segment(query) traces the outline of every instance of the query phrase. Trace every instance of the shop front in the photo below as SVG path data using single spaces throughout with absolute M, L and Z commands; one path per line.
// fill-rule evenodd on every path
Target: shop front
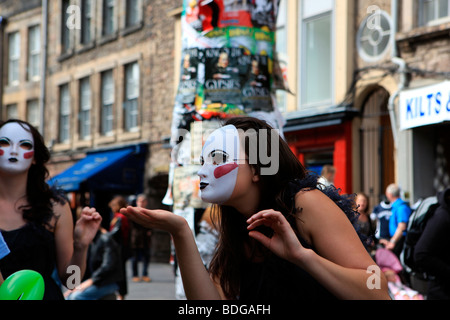
M 423 198 L 434 195 L 438 192 L 450 186 L 450 81 L 444 81 L 429 85 L 402 91 L 400 95 L 399 106 L 399 112 L 400 130 L 405 131 L 411 131 L 411 147 L 410 156 L 413 163 L 412 182 L 412 199 L 416 201 Z
M 309 118 L 305 117 L 293 119 L 288 119 L 284 131 L 285 137 L 291 149 L 306 169 L 314 172 L 320 175 L 323 166 L 328 164 L 334 166 L 336 170 L 334 185 L 338 188 L 340 188 L 342 193 L 350 193 L 354 192 L 352 182 L 352 124 L 351 119 L 357 113 L 347 110 L 346 111 L 327 114 Z
M 138 144 L 123 147 L 87 152 L 85 157 L 64 171 L 49 179 L 49 185 L 57 187 L 65 191 L 68 195 L 71 202 L 71 206 L 74 211 L 81 206 L 88 205 L 96 208 L 102 215 L 105 221 L 105 224 L 109 223 L 109 211 L 108 202 L 115 195 L 135 195 L 143 191 L 145 171 L 145 163 L 147 155 L 147 144 Z

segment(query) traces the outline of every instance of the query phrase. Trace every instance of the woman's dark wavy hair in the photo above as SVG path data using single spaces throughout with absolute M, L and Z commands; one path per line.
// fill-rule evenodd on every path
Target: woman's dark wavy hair
M 44 142 L 44 140 L 42 136 L 36 128 L 27 122 L 19 119 L 10 119 L 0 124 L 0 128 L 9 123 L 17 123 L 23 127 L 24 129 L 32 134 L 34 141 L 34 162 L 31 166 L 28 172 L 26 194 L 27 204 L 20 207 L 23 213 L 23 218 L 28 221 L 49 226 L 50 221 L 53 216 L 53 200 L 62 204 L 66 201 L 61 192 L 49 187 L 50 186 L 46 183 L 49 173 L 46 164 L 50 158 L 50 153 Z
M 226 297 L 234 300 L 239 294 L 242 264 L 245 260 L 244 244 L 248 238 L 246 218 L 232 207 L 223 205 L 213 205 L 214 218 L 220 230 L 220 234 L 216 252 L 210 264 L 210 272 L 219 282 Z M 296 231 L 295 218 L 292 214 L 293 210 L 293 201 L 286 201 L 289 191 L 289 181 L 293 179 L 304 179 L 307 174 L 306 170 L 290 149 L 288 145 L 278 134 L 279 144 L 277 161 L 279 161 L 278 172 L 272 175 L 259 175 L 260 191 L 261 192 L 259 210 L 266 209 L 272 209 L 282 212 Z M 245 152 L 248 158 L 251 148 L 258 148 L 260 136 L 257 131 L 262 129 L 275 130 L 264 121 L 250 117 L 236 117 L 228 120 L 224 125 L 231 125 L 246 132 L 251 129 L 257 132 L 257 143 L 250 144 L 250 136 L 245 135 Z M 250 164 L 258 175 L 262 167 L 270 167 L 271 164 L 263 164 L 257 151 L 257 164 Z M 267 145 L 268 155 L 272 160 L 271 140 L 272 134 L 267 134 Z M 261 245 L 257 244 L 260 252 L 265 250 Z

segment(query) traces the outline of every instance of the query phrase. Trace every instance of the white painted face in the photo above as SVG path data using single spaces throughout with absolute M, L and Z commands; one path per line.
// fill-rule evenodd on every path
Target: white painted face
M 203 201 L 216 204 L 224 204 L 231 196 L 235 187 L 238 173 L 238 166 L 240 147 L 238 130 L 232 125 L 227 125 L 212 132 L 203 146 L 201 158 L 202 167 L 198 172 L 200 179 L 200 195 Z
M 34 155 L 34 140 L 31 132 L 26 130 L 18 123 L 11 122 L 4 125 L 0 130 L 0 171 L 12 173 L 19 173 L 27 171 L 30 167 L 33 161 Z

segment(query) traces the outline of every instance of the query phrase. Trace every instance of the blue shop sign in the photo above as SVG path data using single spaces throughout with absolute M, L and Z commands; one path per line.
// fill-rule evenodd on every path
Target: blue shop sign
M 450 121 L 450 81 L 445 81 L 440 83 L 420 88 L 402 91 L 399 97 L 399 113 L 400 129 L 402 130 L 427 125 L 439 123 L 446 121 Z

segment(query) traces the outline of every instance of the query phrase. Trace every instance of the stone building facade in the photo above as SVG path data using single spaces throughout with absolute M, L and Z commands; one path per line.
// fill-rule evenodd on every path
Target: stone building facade
M 354 93 L 354 107 L 362 111 L 359 123 L 361 132 L 366 132 L 365 136 L 361 135 L 361 164 L 362 190 L 368 193 L 383 195 L 386 185 L 393 182 L 399 184 L 403 191 L 403 197 L 412 204 L 426 197 L 435 195 L 439 191 L 449 186 L 450 162 L 449 117 L 435 123 L 427 119 L 428 112 L 419 112 L 422 119 L 420 125 L 405 126 L 405 102 L 404 95 L 420 97 L 420 90 L 431 90 L 422 100 L 422 110 L 429 110 L 436 97 L 431 86 L 438 84 L 444 90 L 437 95 L 444 95 L 433 109 L 447 103 L 450 86 L 447 81 L 450 77 L 450 8 L 443 1 L 417 1 L 395 0 L 385 1 L 359 0 L 357 4 L 356 29 L 365 23 L 370 26 L 365 19 L 372 13 L 381 12 L 380 16 L 369 22 L 376 23 L 382 15 L 386 15 L 391 24 L 383 28 L 389 29 L 391 37 L 385 46 L 379 40 L 380 32 L 375 28 L 368 32 L 372 38 L 372 49 L 377 47 L 382 54 L 369 59 L 357 53 L 355 69 L 358 75 Z M 373 201 L 379 201 L 379 197 L 373 197 Z M 378 181 L 376 185 L 371 182 Z M 380 50 L 385 47 L 385 52 Z
M 1 119 L 18 118 L 28 120 L 40 129 L 52 155 L 48 168 L 52 178 L 72 168 L 92 153 L 105 159 L 113 152 L 135 148 L 140 157 L 145 156 L 143 167 L 137 165 L 132 173 L 137 185 L 121 189 L 117 182 L 105 183 L 101 186 L 95 180 L 85 188 L 83 183 L 70 189 L 68 194 L 74 213 L 77 206 L 86 204 L 95 206 L 103 216 L 106 225 L 110 219 L 108 202 L 116 193 L 132 198 L 138 193 L 145 192 L 152 207 L 165 207 L 160 203 L 167 189 L 170 150 L 167 146 L 177 82 L 178 64 L 180 54 L 176 42 L 180 37 L 181 0 L 47 0 L 43 1 L 0 1 L 0 14 L 3 18 L 2 33 L 4 40 L 16 46 L 15 50 L 2 50 L 3 74 Z M 35 36 L 39 65 L 44 71 L 31 78 L 29 72 L 31 57 L 29 46 L 32 42 L 30 28 L 36 25 L 41 33 Z M 156 232 L 153 243 L 154 254 L 167 261 L 170 250 L 168 234 Z M 129 167 L 125 173 L 118 160 L 117 166 L 110 169 L 118 175 L 130 174 Z M 7 69 L 9 61 L 18 75 Z M 87 163 L 87 169 L 96 163 Z M 87 175 L 84 180 L 95 179 Z

